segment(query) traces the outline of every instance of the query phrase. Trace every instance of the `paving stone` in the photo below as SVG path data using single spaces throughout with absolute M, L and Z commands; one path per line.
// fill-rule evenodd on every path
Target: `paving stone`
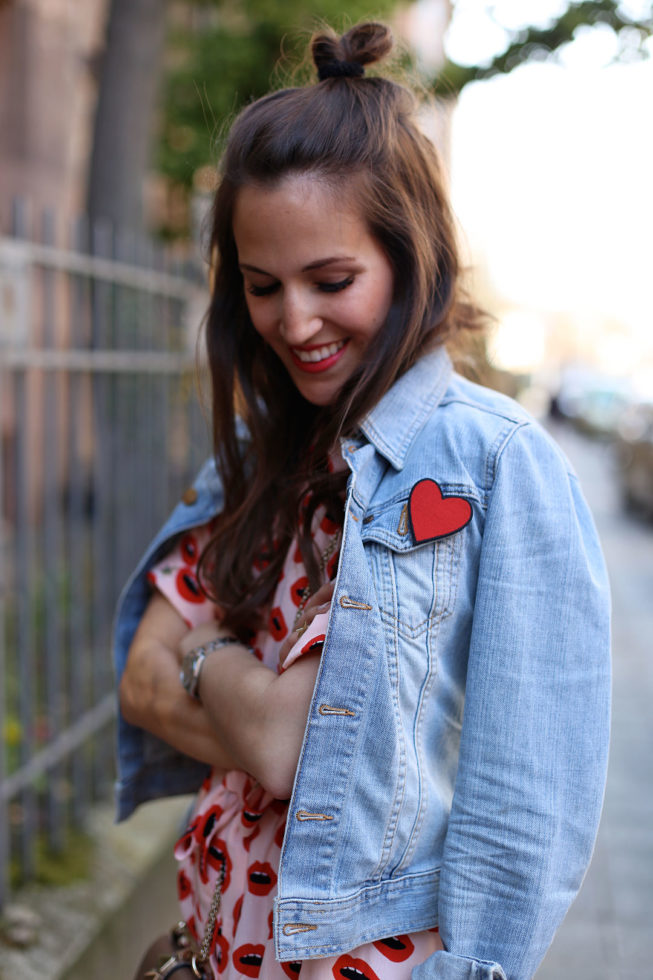
M 652 979 L 651 948 L 653 933 L 653 713 L 650 708 L 653 701 L 653 527 L 620 512 L 609 451 L 563 428 L 554 433 L 573 462 L 594 514 L 608 564 L 613 594 L 613 658 L 614 684 L 612 744 L 605 805 L 595 853 L 581 892 L 570 910 L 536 976 L 536 980 L 642 980 Z

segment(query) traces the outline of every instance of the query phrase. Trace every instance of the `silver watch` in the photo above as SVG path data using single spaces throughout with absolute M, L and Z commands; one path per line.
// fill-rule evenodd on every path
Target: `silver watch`
M 196 700 L 200 700 L 198 692 L 200 674 L 207 655 L 228 645 L 240 643 L 234 635 L 217 638 L 189 651 L 183 655 L 180 673 L 180 681 L 187 693 Z

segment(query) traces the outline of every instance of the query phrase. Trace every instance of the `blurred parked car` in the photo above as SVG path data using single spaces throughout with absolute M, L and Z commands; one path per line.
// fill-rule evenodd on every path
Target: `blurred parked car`
M 618 469 L 624 505 L 629 509 L 640 511 L 653 517 L 653 403 L 641 403 L 632 406 L 624 412 L 619 425 L 615 444 L 617 456 Z
M 632 402 L 627 383 L 620 379 L 610 377 L 582 367 L 567 368 L 563 374 L 558 391 L 551 400 L 550 413 L 553 417 L 564 419 L 572 423 L 581 431 L 594 436 L 605 437 L 614 437 L 623 416 Z

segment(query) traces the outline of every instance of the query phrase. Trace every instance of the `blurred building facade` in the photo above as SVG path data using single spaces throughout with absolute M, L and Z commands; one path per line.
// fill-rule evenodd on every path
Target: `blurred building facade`
M 27 198 L 38 213 L 43 207 L 55 207 L 61 215 L 79 214 L 83 210 L 92 112 L 95 105 L 97 53 L 101 43 L 108 2 L 103 0 L 0 0 L 0 209 L 0 228 L 6 230 L 10 219 L 11 200 L 17 197 Z

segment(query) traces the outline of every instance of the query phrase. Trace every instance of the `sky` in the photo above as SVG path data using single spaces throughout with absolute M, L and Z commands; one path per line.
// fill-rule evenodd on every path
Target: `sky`
M 611 64 L 617 45 L 610 29 L 589 30 L 562 51 L 555 64 L 534 64 L 465 88 L 454 113 L 451 138 L 451 164 L 454 207 L 474 261 L 482 266 L 507 310 L 496 343 L 497 359 L 516 369 L 538 365 L 547 348 L 546 334 L 555 315 L 564 315 L 584 339 L 596 364 L 615 373 L 636 375 L 637 387 L 649 385 L 653 397 L 653 127 L 650 122 L 653 91 L 653 58 L 630 64 Z M 478 63 L 505 47 L 506 33 L 485 15 L 484 0 L 457 0 L 454 18 L 445 42 L 448 55 L 460 63 Z M 515 27 L 523 22 L 524 1 L 504 0 L 493 5 L 496 19 Z M 541 22 L 565 5 L 553 0 L 529 0 L 528 17 Z M 629 8 L 634 15 L 643 4 L 632 0 Z M 434 2 L 419 0 L 425 15 Z M 610 330 L 597 329 L 598 324 L 612 323 Z

